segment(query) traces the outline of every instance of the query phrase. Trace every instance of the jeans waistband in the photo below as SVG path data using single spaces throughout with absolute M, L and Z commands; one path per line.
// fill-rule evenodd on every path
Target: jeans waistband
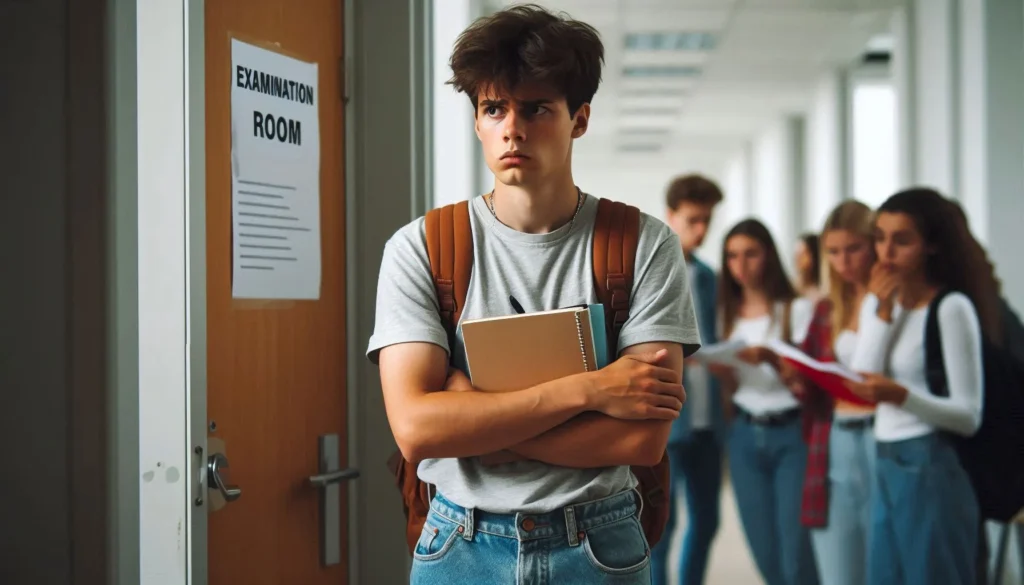
M 836 418 L 832 421 L 834 425 L 844 430 L 856 431 L 867 430 L 873 430 L 874 421 L 875 419 L 873 415 L 869 415 L 865 416 L 855 417 Z
M 633 516 L 638 517 L 639 496 L 633 489 L 598 500 L 572 505 L 546 513 L 532 514 L 522 513 L 504 514 L 464 508 L 447 500 L 442 494 L 436 493 L 430 505 L 432 511 L 460 525 L 465 538 L 472 539 L 473 533 L 477 532 L 524 541 L 566 536 L 572 546 L 577 546 L 585 531 Z
M 737 416 L 749 424 L 754 424 L 764 426 L 779 426 L 800 420 L 801 410 L 799 407 L 780 411 L 757 414 L 752 413 L 736 405 L 735 405 Z

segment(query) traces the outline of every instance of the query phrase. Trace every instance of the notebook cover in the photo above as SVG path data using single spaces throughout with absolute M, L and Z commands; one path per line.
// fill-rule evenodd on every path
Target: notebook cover
M 499 392 L 520 390 L 567 376 L 597 369 L 589 309 L 573 308 L 569 309 L 464 321 L 461 326 L 465 345 L 469 374 L 474 387 L 479 390 Z M 579 328 L 576 317 L 579 312 Z
M 602 304 L 591 304 L 589 308 L 592 335 L 598 367 L 600 369 L 608 365 L 610 361 L 604 308 Z

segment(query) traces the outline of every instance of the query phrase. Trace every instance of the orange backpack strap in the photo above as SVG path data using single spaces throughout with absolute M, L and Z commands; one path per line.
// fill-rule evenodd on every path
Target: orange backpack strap
M 449 351 L 454 353 L 456 329 L 465 304 L 473 261 L 473 245 L 468 200 L 429 210 L 425 217 L 426 242 L 431 271 L 437 295 L 442 323 L 448 335 Z M 401 492 L 406 520 L 406 538 L 409 551 L 413 553 L 429 512 L 430 494 L 427 484 L 418 478 L 417 465 L 404 459 L 400 452 L 395 452 L 387 463 Z
M 608 344 L 613 354 L 617 356 L 619 333 L 629 316 L 640 227 L 640 213 L 637 208 L 607 199 L 600 199 L 594 229 L 592 259 L 595 289 L 599 301 L 604 304 L 608 329 Z M 660 463 L 652 467 L 632 465 L 631 469 L 638 482 L 637 490 L 642 500 L 641 524 L 648 542 L 652 547 L 662 539 L 668 519 L 670 491 L 670 467 L 667 453 L 663 453 Z
M 604 304 L 609 337 L 608 342 L 612 355 L 617 356 L 619 332 L 628 318 L 634 277 L 636 251 L 638 246 L 640 213 L 637 208 L 624 203 L 601 198 L 599 202 L 594 229 L 592 259 L 595 289 L 599 301 Z
M 457 326 L 465 305 L 473 263 L 473 243 L 469 211 L 469 201 L 461 201 L 443 207 L 430 210 L 425 217 L 426 244 L 433 278 L 437 294 L 442 322 L 448 334 L 450 352 L 454 350 L 454 343 Z

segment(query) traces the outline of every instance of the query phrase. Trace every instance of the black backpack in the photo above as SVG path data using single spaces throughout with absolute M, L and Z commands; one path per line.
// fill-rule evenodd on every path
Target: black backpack
M 984 391 L 981 423 L 977 433 L 969 438 L 949 433 L 957 450 L 960 461 L 971 479 L 979 504 L 982 518 L 1007 523 L 1024 508 L 1024 363 L 1015 359 L 1007 344 L 999 348 L 983 336 L 982 342 Z M 950 291 L 944 291 L 937 295 L 929 305 L 925 331 L 926 376 L 930 390 L 935 395 L 945 397 L 949 395 L 943 357 L 938 319 L 938 306 Z M 1003 321 L 1017 319 L 1007 306 L 1003 306 Z M 1013 323 L 1006 323 L 1003 328 L 1013 327 Z M 1018 319 L 1016 327 L 1021 327 Z

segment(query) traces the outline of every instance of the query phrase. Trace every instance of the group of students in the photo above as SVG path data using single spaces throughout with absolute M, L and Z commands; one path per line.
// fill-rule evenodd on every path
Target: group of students
M 707 178 L 692 174 L 674 180 L 667 192 L 668 220 L 680 238 L 691 275 L 702 284 L 692 287 L 704 344 L 721 339 L 745 341 L 741 367 L 709 366 L 687 362 L 684 382 L 689 398 L 670 440 L 674 493 L 685 489 L 689 521 L 679 569 L 684 585 L 701 584 L 717 525 L 721 458 L 725 452 L 741 522 L 757 567 L 768 585 L 964 584 L 977 582 L 982 543 L 981 522 L 976 495 L 949 435 L 970 436 L 980 427 L 983 395 L 982 342 L 1001 339 L 998 284 L 982 248 L 972 236 L 960 206 L 931 189 L 913 188 L 892 195 L 876 211 L 853 199 L 840 203 L 827 217 L 819 235 L 803 237 L 797 253 L 798 285 L 791 284 L 769 230 L 755 218 L 733 225 L 724 238 L 718 278 L 695 255 L 723 193 Z M 779 339 L 822 361 L 836 361 L 865 376 L 863 383 L 849 383 L 849 390 L 869 404 L 830 398 L 765 345 Z M 929 385 L 925 345 L 929 309 L 936 310 L 949 393 L 940 397 Z M 668 539 L 655 547 L 654 583 L 667 583 Z
M 592 195 L 577 187 L 572 170 L 573 146 L 587 131 L 604 58 L 603 43 L 594 27 L 533 5 L 516 5 L 477 20 L 457 40 L 450 60 L 453 88 L 467 95 L 486 164 L 495 177 L 492 191 L 464 202 L 408 223 L 388 240 L 381 261 L 374 326 L 366 356 L 379 366 L 384 405 L 400 454 L 394 469 L 416 471 L 402 476 L 412 563 L 411 584 L 662 584 L 669 541 L 650 521 L 652 496 L 633 471 L 670 460 L 673 493 L 685 486 L 689 523 L 680 569 L 686 584 L 701 583 L 717 524 L 723 461 L 727 459 L 743 525 L 758 566 L 769 585 L 838 584 L 973 584 L 980 517 L 969 482 L 944 435 L 971 433 L 979 424 L 981 397 L 980 339 L 996 335 L 992 270 L 949 201 L 929 190 L 902 191 L 875 211 L 850 200 L 832 212 L 820 236 L 827 294 L 818 301 L 800 298 L 787 277 L 770 232 L 753 218 L 735 225 L 725 237 L 719 276 L 694 256 L 722 192 L 700 176 L 684 179 L 669 189 L 669 223 Z M 474 389 L 458 320 L 509 315 L 512 296 L 524 313 L 600 303 L 599 289 L 615 290 L 607 306 L 614 331 L 612 364 L 511 392 L 485 392 Z M 763 345 L 770 339 L 786 339 L 819 359 L 835 358 L 868 376 L 851 390 L 877 404 L 871 410 L 825 400 Z M 949 392 L 941 399 L 926 388 L 922 336 L 929 300 L 946 287 L 953 290 L 938 307 Z M 686 359 L 718 339 L 744 339 L 743 367 L 704 369 Z M 410 513 L 421 500 L 429 500 L 422 516 Z

